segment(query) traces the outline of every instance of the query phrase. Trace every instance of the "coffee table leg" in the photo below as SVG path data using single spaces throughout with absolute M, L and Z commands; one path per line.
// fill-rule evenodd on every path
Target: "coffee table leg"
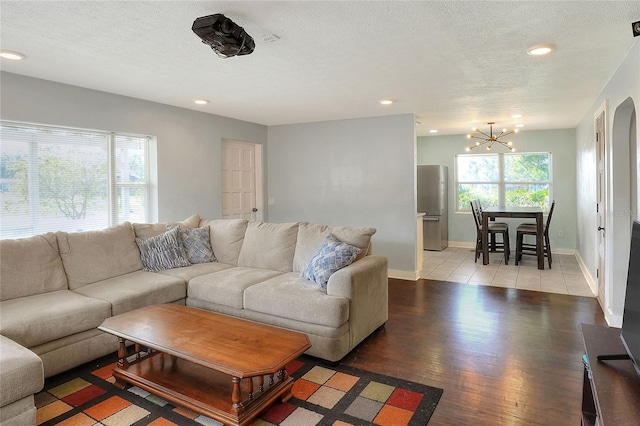
M 128 385 L 126 382 L 121 380 L 116 376 L 115 371 L 117 368 L 126 369 L 129 367 L 129 363 L 127 359 L 128 353 L 127 355 L 126 343 L 125 339 L 119 337 L 118 357 L 117 366 L 114 370 L 115 381 L 114 385 L 121 389 L 125 389 Z
M 232 380 L 233 384 L 232 395 L 232 407 L 236 413 L 240 413 L 243 409 L 241 401 L 241 397 L 240 384 L 241 379 L 237 377 L 233 377 Z
M 118 364 L 121 368 L 125 368 L 125 369 L 129 367 L 129 364 L 127 358 L 127 351 L 125 342 L 126 342 L 124 338 L 119 338 L 118 359 Z
M 178 367 L 177 357 L 173 355 L 170 355 L 170 358 L 172 363 L 171 367 L 171 371 L 177 371 Z

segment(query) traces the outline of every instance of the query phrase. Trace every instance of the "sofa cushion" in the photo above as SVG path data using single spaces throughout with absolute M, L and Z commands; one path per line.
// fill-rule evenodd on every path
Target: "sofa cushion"
M 111 315 L 111 305 L 105 301 L 89 298 L 68 290 L 61 290 L 52 292 L 0 302 L 0 325 L 2 334 L 26 347 L 33 347 L 54 340 L 77 333 L 92 329 L 100 325 L 102 321 Z
M 212 249 L 216 257 L 218 262 L 229 264 L 236 266 L 238 265 L 238 259 L 243 243 L 247 227 L 248 221 L 244 219 L 223 219 L 219 220 L 201 220 L 199 227 L 210 226 L 210 240 Z
M 318 285 L 303 278 L 297 273 L 292 271 L 248 287 L 244 293 L 244 309 L 304 322 L 332 327 L 339 327 L 349 319 L 349 299 L 327 295 Z
M 194 228 L 198 227 L 201 220 L 201 219 L 198 213 L 195 214 L 181 221 L 172 221 L 166 222 L 166 227 L 179 226 L 185 228 Z
M 257 283 L 281 274 L 281 272 L 263 269 L 240 267 L 235 267 L 218 272 L 196 277 L 189 281 L 187 293 L 189 298 L 196 299 L 232 307 L 239 309 L 243 309 L 243 294 L 245 289 Z
M 357 260 L 369 254 L 370 250 L 371 238 L 376 232 L 376 228 L 366 227 L 331 226 L 305 223 L 300 223 L 298 229 L 298 233 L 295 251 L 293 267 L 293 272 L 300 272 L 306 267 L 312 257 L 319 249 L 327 235 L 333 235 L 341 241 L 356 247 L 362 250 L 355 260 Z
M 208 226 L 198 228 L 179 228 L 179 235 L 185 250 L 188 260 L 192 264 L 196 264 L 212 262 L 217 262 L 217 260 L 211 246 L 210 239 L 210 227 Z
M 116 276 L 133 272 L 142 269 L 142 264 L 139 250 L 135 242 L 135 235 L 130 222 L 128 222 L 99 231 L 91 231 L 76 233 L 56 232 L 60 252 L 70 289 L 74 290 L 89 284 Z
M 60 290 L 67 289 L 67 280 L 60 256 L 59 256 L 57 240 L 55 234 L 47 233 L 42 235 L 21 239 L 10 239 L 0 240 L 0 301 Z
M 328 280 L 333 273 L 351 264 L 355 258 L 362 251 L 358 248 L 341 241 L 332 235 L 328 235 L 319 249 L 302 272 L 301 276 L 306 279 L 318 283 L 323 290 L 326 290 Z
M 85 296 L 105 301 L 111 304 L 112 315 L 116 315 L 148 305 L 174 302 L 186 298 L 186 283 L 181 279 L 163 274 L 141 271 L 137 271 L 132 273 L 112 278 L 85 286 L 75 291 Z
M 210 262 L 212 263 L 193 264 L 189 266 L 164 270 L 159 272 L 159 273 L 182 279 L 184 282 L 189 283 L 191 279 L 202 275 L 206 275 L 226 269 L 233 268 L 233 265 L 216 262 Z
M 280 224 L 255 221 L 248 224 L 244 240 L 238 261 L 239 266 L 253 267 L 274 270 L 284 272 L 291 272 L 292 268 L 298 230 L 298 223 L 286 223 Z
M 136 238 L 135 241 L 140 251 L 140 257 L 145 271 L 149 271 L 156 272 L 168 269 L 179 267 L 189 266 L 190 264 L 179 234 L 181 228 L 175 227 L 159 235 L 145 239 Z
M 166 223 L 155 223 L 151 224 L 143 223 L 133 223 L 132 226 L 134 230 L 135 236 L 137 238 L 145 239 L 153 237 L 159 235 L 167 231 Z
M 43 364 L 41 360 L 35 353 L 13 341 L 3 336 L 0 336 L 0 408 L 38 392 L 42 389 L 44 382 Z
M 199 214 L 195 214 L 182 221 L 175 221 L 155 223 L 151 224 L 145 223 L 132 223 L 136 238 L 141 238 L 143 239 L 152 237 L 163 233 L 167 230 L 168 226 L 180 226 L 184 228 L 194 228 L 198 226 L 201 220 Z

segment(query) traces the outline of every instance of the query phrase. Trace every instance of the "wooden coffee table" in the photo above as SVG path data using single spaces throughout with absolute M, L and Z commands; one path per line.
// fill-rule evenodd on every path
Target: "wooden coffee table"
M 148 306 L 106 319 L 98 328 L 119 338 L 118 362 L 113 371 L 117 386 L 124 387 L 130 383 L 169 401 L 215 419 L 226 424 L 245 425 L 278 399 L 285 401 L 290 398 L 293 379 L 286 374 L 285 366 L 311 347 L 307 335 L 175 304 Z M 135 343 L 134 352 L 129 355 L 126 341 Z

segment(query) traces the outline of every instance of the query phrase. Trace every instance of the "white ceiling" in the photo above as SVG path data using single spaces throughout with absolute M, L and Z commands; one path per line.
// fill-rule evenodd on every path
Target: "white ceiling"
M 465 133 L 473 125 L 494 121 L 498 127 L 509 127 L 519 121 L 528 129 L 575 128 L 634 43 L 630 22 L 640 20 L 639 1 L 357 1 L 256 2 L 236 1 L 1 1 L 1 48 L 23 52 L 28 58 L 18 63 L 1 60 L 4 71 L 80 86 L 268 125 L 273 125 L 408 113 L 416 113 L 418 135 L 428 134 L 429 129 L 438 129 L 441 135 Z M 255 52 L 247 56 L 221 59 L 190 30 L 195 18 L 221 12 L 243 27 L 255 40 Z M 558 49 L 547 57 L 532 57 L 525 53 L 530 46 L 550 43 Z M 395 98 L 396 104 L 385 107 L 377 103 L 380 98 Z M 193 104 L 195 97 L 211 100 L 204 108 Z M 272 33 L 281 39 L 267 44 L 263 36 Z M 520 120 L 510 118 L 517 113 L 524 115 Z

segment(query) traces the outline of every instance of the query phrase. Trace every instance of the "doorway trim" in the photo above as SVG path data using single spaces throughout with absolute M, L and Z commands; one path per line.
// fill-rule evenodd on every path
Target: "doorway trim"
M 254 150 L 254 176 L 255 180 L 254 184 L 255 192 L 255 205 L 258 210 L 255 215 L 255 220 L 263 221 L 266 220 L 263 186 L 263 182 L 264 178 L 263 173 L 263 145 L 256 143 L 242 141 L 234 139 L 222 138 L 221 143 L 221 162 L 220 167 L 221 189 L 223 180 L 224 148 L 225 144 L 228 143 L 251 145 Z M 224 197 L 221 197 L 221 202 L 224 203 Z M 223 211 L 223 205 L 221 205 L 221 211 Z
M 610 256 L 608 252 L 609 248 L 607 231 L 608 225 L 609 197 L 609 156 L 610 142 L 608 136 L 608 100 L 605 99 L 598 109 L 596 109 L 593 118 L 593 131 L 595 148 L 596 178 L 596 191 L 595 198 L 596 200 L 594 233 L 595 237 L 595 287 L 594 292 L 604 313 L 610 313 L 609 302 L 609 276 L 610 269 L 608 260 Z M 599 133 L 598 120 L 602 115 L 602 132 Z M 601 256 L 600 246 L 601 243 L 605 246 Z M 600 178 L 600 160 L 602 167 L 602 181 Z M 597 230 L 601 225 L 606 231 Z M 602 134 L 602 140 L 597 139 L 599 134 Z M 599 204 L 600 198 L 600 193 L 602 201 L 601 205 Z M 605 291 L 601 295 L 601 288 Z

